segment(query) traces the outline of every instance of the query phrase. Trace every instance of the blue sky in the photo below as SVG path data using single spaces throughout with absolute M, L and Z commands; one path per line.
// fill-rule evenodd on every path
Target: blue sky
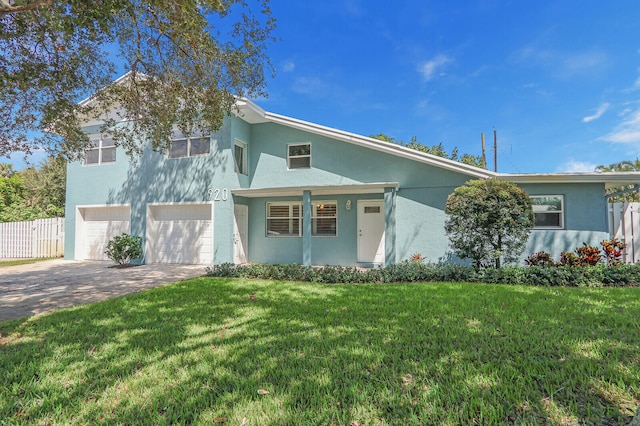
M 495 129 L 498 137 L 498 171 L 509 173 L 540 173 L 593 171 L 595 166 L 640 157 L 640 4 L 637 0 L 595 1 L 552 1 L 530 2 L 498 0 L 421 1 L 337 0 L 313 1 L 272 0 L 271 7 L 278 23 L 277 36 L 281 38 L 268 52 L 277 73 L 267 87 L 268 98 L 254 100 L 268 111 L 364 135 L 383 133 L 408 142 L 414 135 L 421 143 L 431 145 L 442 142 L 448 151 L 457 146 L 461 153 L 481 154 L 481 132 L 486 133 L 488 165 L 493 168 L 491 148 Z M 19 164 L 19 155 L 11 159 Z
M 595 166 L 640 157 L 640 1 L 546 1 L 530 3 L 519 1 L 400 1 L 356 0 L 298 1 L 272 0 L 272 12 L 277 19 L 280 41 L 269 50 L 277 74 L 268 87 L 269 98 L 256 100 L 259 105 L 270 111 L 364 135 L 383 133 L 407 142 L 413 136 L 426 145 L 443 142 L 447 151 L 457 146 L 461 153 L 481 154 L 481 132 L 485 133 L 488 160 L 492 159 L 493 130 L 498 132 L 498 171 L 510 173 L 540 173 L 592 171 Z

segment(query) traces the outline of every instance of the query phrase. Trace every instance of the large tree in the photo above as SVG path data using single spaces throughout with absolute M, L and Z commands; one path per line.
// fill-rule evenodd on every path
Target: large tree
M 445 229 L 456 254 L 462 258 L 471 259 L 476 268 L 491 266 L 499 268 L 503 262 L 512 262 L 518 259 L 526 244 L 529 233 L 534 224 L 534 217 L 529 196 L 525 191 L 512 182 L 492 178 L 483 180 L 470 180 L 464 185 L 455 189 L 453 193 L 448 197 L 445 210 L 448 215 L 445 222 Z
M 14 171 L 11 165 L 0 164 L 0 222 L 24 221 L 43 218 L 64 216 L 66 179 L 66 161 L 61 157 L 50 158 L 40 164 L 40 169 L 32 166 L 21 171 Z
M 174 124 L 185 134 L 221 127 L 224 114 L 232 112 L 237 97 L 253 97 L 263 95 L 266 75 L 273 71 L 265 50 L 273 39 L 274 21 L 266 0 L 151 0 L 147 1 L 131 0 L 0 0 L 0 157 L 19 151 L 30 153 L 37 149 L 63 152 L 70 158 L 78 158 L 89 145 L 89 140 L 79 127 L 81 120 L 102 115 L 114 107 L 118 114 L 109 116 L 102 131 L 111 133 L 116 143 L 132 154 L 140 153 L 144 141 L 151 141 L 156 150 L 166 150 Z M 120 62 L 131 72 L 118 84 L 112 84 Z M 120 121 L 129 121 L 128 126 L 116 126 Z M 90 102 L 77 102 L 92 95 Z

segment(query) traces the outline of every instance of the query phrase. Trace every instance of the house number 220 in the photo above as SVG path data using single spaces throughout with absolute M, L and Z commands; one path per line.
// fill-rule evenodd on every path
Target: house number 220
M 208 190 L 208 194 L 211 200 L 216 201 L 227 201 L 228 197 L 228 189 L 226 188 L 221 189 L 217 188 L 215 189 L 210 189 Z

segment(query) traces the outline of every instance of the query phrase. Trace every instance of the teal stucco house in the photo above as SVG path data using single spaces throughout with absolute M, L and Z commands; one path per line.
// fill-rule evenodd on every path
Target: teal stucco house
M 452 255 L 444 228 L 446 198 L 454 189 L 471 179 L 496 177 L 517 183 L 531 195 L 537 220 L 524 255 L 544 249 L 556 256 L 585 242 L 596 245 L 608 237 L 606 186 L 640 182 L 639 174 L 613 173 L 551 174 L 500 174 L 370 138 L 264 111 L 249 100 L 240 100 L 237 113 L 227 118 L 222 128 L 207 135 L 175 138 L 167 155 L 147 149 L 135 163 L 107 137 L 96 133 L 97 125 L 85 127 L 94 144 L 82 161 L 68 163 L 67 183 L 65 257 L 69 259 L 105 259 L 104 250 L 108 240 L 123 232 L 144 237 L 143 263 L 209 264 L 254 262 L 368 266 L 389 265 L 410 258 L 413 253 L 421 253 L 428 261 L 447 261 Z

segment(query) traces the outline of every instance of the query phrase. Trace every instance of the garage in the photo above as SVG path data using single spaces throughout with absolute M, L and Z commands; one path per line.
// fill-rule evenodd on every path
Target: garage
M 130 233 L 131 221 L 131 210 L 129 205 L 121 205 L 117 206 L 103 206 L 77 207 L 76 234 L 76 247 L 75 260 L 109 260 L 104 252 L 107 246 L 108 241 L 114 237 L 123 233 Z
M 208 203 L 204 204 L 189 204 L 149 205 L 147 212 L 147 236 L 146 263 L 212 264 L 212 250 L 213 233 L 212 226 L 212 205 Z

